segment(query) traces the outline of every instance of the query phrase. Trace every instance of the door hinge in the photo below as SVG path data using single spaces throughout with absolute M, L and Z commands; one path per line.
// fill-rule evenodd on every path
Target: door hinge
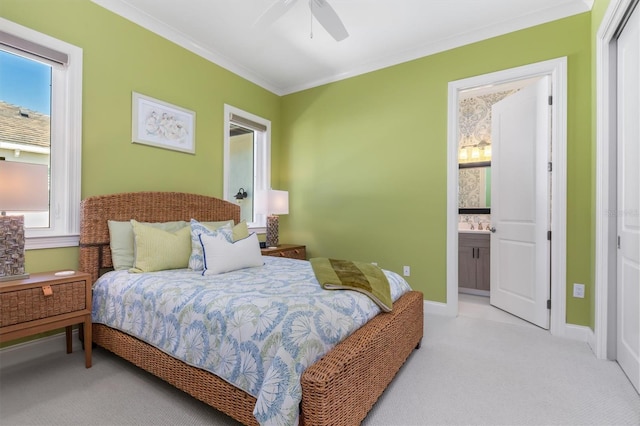
M 548 230 L 550 231 L 547 231 L 547 238 L 550 242 L 551 240 L 552 231 Z
M 549 95 L 548 99 L 548 103 L 549 105 L 553 105 L 553 99 L 552 95 Z
M 551 299 L 548 299 L 547 302 L 547 309 L 551 309 Z
M 621 237 L 619 236 L 617 236 L 617 248 L 620 249 L 621 247 Z
M 548 162 L 548 172 L 552 172 L 552 162 Z

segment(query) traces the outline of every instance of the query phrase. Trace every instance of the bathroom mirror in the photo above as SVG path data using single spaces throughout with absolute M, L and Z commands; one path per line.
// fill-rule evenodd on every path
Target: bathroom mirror
M 481 162 L 479 163 L 465 163 L 459 164 L 459 190 L 458 194 L 459 206 L 459 214 L 489 214 L 491 205 L 491 162 Z

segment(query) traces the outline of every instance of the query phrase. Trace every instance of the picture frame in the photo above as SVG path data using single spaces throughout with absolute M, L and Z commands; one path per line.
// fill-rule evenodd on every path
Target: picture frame
M 132 91 L 132 142 L 191 154 L 195 154 L 195 134 L 196 116 L 195 112 L 145 95 Z

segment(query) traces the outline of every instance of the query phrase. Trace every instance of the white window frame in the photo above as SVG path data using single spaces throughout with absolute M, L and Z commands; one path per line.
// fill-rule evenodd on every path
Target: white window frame
M 267 190 L 271 188 L 271 175 L 270 171 L 271 155 L 271 122 L 268 120 L 237 108 L 226 104 L 224 106 L 224 180 L 223 199 L 233 202 L 234 193 L 232 188 L 229 188 L 230 164 L 230 132 L 231 118 L 232 114 L 266 126 L 266 131 L 262 132 L 258 131 L 254 131 L 254 191 Z M 254 221 L 247 223 L 249 230 L 259 233 L 266 233 L 266 215 L 257 213 L 254 205 Z
M 79 241 L 81 181 L 82 113 L 82 82 L 83 50 L 78 47 L 0 17 L 0 26 L 5 32 L 28 41 L 38 44 L 68 55 L 68 63 L 64 66 L 52 66 L 51 121 L 51 142 L 50 169 L 51 173 L 50 204 L 50 228 L 41 228 L 25 229 L 25 249 L 36 249 L 78 246 Z M 5 46 L 0 47 L 5 51 Z

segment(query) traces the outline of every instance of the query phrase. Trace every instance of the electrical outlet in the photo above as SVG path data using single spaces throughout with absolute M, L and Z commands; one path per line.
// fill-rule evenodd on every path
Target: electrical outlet
M 410 266 L 403 266 L 403 274 L 405 277 L 409 277 L 410 275 Z
M 573 297 L 578 298 L 584 298 L 585 296 L 585 286 L 584 284 L 574 283 L 573 286 Z

